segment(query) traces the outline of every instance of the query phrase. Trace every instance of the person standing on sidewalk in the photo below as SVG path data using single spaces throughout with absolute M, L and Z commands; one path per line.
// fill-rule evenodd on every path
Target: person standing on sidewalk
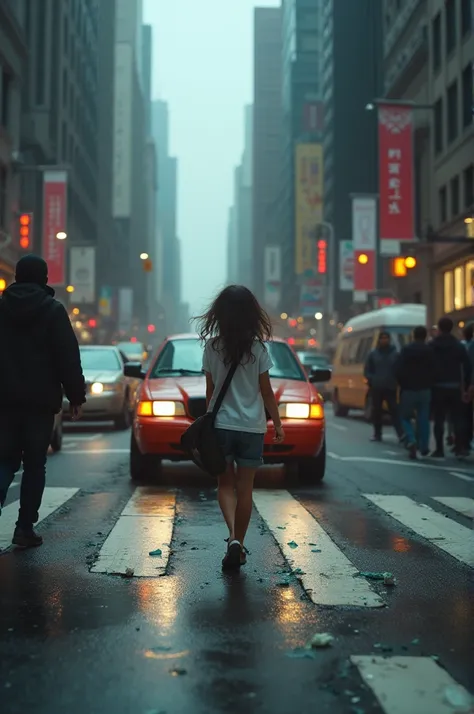
M 433 393 L 434 433 L 436 444 L 436 450 L 431 455 L 435 458 L 444 458 L 444 446 L 443 441 L 445 421 L 449 416 L 452 420 L 454 435 L 454 449 L 457 456 L 465 455 L 466 451 L 463 441 L 463 399 L 467 393 L 471 381 L 471 366 L 467 350 L 452 334 L 453 322 L 449 317 L 443 317 L 438 321 L 439 335 L 433 339 L 429 346 L 433 352 L 435 360 L 435 379 Z
M 364 374 L 368 384 L 372 401 L 374 434 L 371 441 L 382 441 L 383 404 L 386 403 L 395 429 L 399 439 L 403 440 L 403 432 L 401 426 L 397 401 L 397 380 L 395 374 L 395 365 L 397 358 L 397 349 L 391 342 L 390 334 L 383 330 L 379 335 L 377 347 L 370 352 L 365 365 Z
M 417 459 L 417 447 L 423 456 L 427 456 L 429 452 L 431 391 L 434 385 L 436 365 L 432 349 L 426 344 L 427 330 L 423 325 L 415 328 L 413 342 L 403 347 L 398 357 L 395 367 L 396 377 L 401 390 L 400 401 L 400 411 L 402 424 L 407 440 L 407 447 L 411 459 Z M 413 427 L 413 417 L 416 417 L 416 437 Z
M 4 291 L 0 306 L 0 513 L 15 473 L 23 462 L 19 515 L 12 541 L 14 545 L 25 548 L 42 545 L 42 537 L 35 532 L 33 526 L 37 522 L 45 484 L 46 460 L 54 423 L 54 415 L 62 409 L 63 389 L 71 406 L 71 415 L 74 420 L 80 417 L 82 404 L 86 401 L 85 383 L 82 371 L 78 343 L 66 310 L 60 302 L 54 299 L 54 290 L 47 285 L 48 269 L 45 260 L 29 254 L 19 260 L 16 267 L 16 281 Z

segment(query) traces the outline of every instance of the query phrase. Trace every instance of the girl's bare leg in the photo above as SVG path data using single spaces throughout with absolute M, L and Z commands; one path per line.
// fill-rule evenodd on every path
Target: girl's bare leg
M 241 467 L 237 467 L 236 483 L 237 497 L 237 505 L 235 511 L 235 520 L 234 537 L 243 546 L 251 516 L 253 504 L 252 498 L 254 479 L 257 468 Z
M 218 477 L 218 501 L 223 515 L 229 531 L 229 537 L 231 541 L 235 538 L 235 519 L 237 500 L 235 489 L 236 487 L 236 477 L 233 463 L 227 465 L 226 471 Z

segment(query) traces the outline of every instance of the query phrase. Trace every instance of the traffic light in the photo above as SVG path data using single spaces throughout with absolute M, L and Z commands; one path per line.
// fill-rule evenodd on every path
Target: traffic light
M 150 333 L 154 333 L 156 329 L 154 324 L 149 324 L 147 328 L 148 332 Z
M 415 257 L 411 256 L 399 256 L 391 259 L 391 275 L 398 278 L 406 276 L 408 271 L 416 267 L 417 261 Z
M 32 213 L 21 213 L 19 216 L 19 241 L 20 247 L 24 250 L 29 250 L 31 247 L 33 215 Z
M 358 257 L 358 262 L 362 265 L 367 265 L 367 264 L 369 261 L 368 255 L 361 253 Z

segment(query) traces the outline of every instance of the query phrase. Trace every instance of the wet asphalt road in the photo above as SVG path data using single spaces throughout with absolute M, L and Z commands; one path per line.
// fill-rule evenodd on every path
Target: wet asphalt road
M 46 542 L 40 550 L 25 552 L 7 550 L 0 558 L 0 711 L 4 714 L 188 713 L 310 714 L 447 714 L 458 711 L 451 702 L 464 695 L 455 683 L 474 693 L 474 582 L 470 545 L 474 491 L 474 461 L 411 464 L 388 429 L 384 444 L 369 444 L 369 427 L 358 419 L 336 420 L 329 416 L 327 434 L 329 456 L 325 485 L 305 489 L 279 468 L 263 468 L 259 476 L 255 512 L 248 535 L 249 562 L 239 575 L 223 575 L 220 569 L 226 533 L 221 520 L 213 484 L 188 465 L 169 465 L 162 484 L 139 490 L 138 512 L 155 521 L 145 551 L 163 548 L 154 577 L 126 577 L 89 571 L 101 564 L 109 542 L 117 549 L 117 571 L 127 563 L 127 544 L 135 549 L 133 512 L 120 516 L 136 490 L 128 478 L 128 433 L 111 433 L 103 425 L 67 432 L 63 452 L 48 459 L 48 486 L 52 512 L 38 527 Z M 371 494 L 410 498 L 409 503 L 429 505 L 453 530 L 425 538 L 419 533 L 427 519 L 422 515 L 411 528 L 366 497 Z M 358 578 L 372 599 L 379 598 L 381 606 L 321 604 L 352 597 L 353 573 L 332 581 L 343 558 L 359 571 L 391 571 L 397 578 L 396 588 Z M 377 667 L 365 682 L 352 655 L 413 657 L 395 673 L 395 692 L 380 695 Z M 417 666 L 424 656 L 439 674 L 439 709 L 409 697 L 410 687 L 421 680 Z M 330 632 L 335 639 L 327 649 L 301 650 L 315 633 Z M 13 485 L 0 524 L 0 545 L 8 506 L 19 497 L 19 485 Z M 321 568 L 327 583 L 327 593 L 311 587 Z M 171 542 L 164 544 L 165 526 L 173 529 Z M 454 680 L 450 690 L 443 681 L 445 674 Z M 455 498 L 449 506 L 434 499 Z M 118 518 L 125 529 L 115 535 Z

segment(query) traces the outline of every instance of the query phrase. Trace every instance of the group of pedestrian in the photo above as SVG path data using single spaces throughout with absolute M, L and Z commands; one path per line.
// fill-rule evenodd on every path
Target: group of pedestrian
M 423 457 L 430 455 L 430 418 L 432 418 L 435 448 L 431 455 L 435 458 L 443 458 L 445 454 L 444 432 L 447 424 L 455 455 L 462 457 L 468 456 L 472 448 L 473 432 L 474 370 L 474 325 L 470 324 L 464 330 L 464 342 L 459 341 L 453 334 L 454 324 L 450 318 L 444 317 L 439 320 L 436 335 L 427 342 L 428 332 L 424 326 L 415 327 L 412 341 L 398 352 L 387 330 L 380 333 L 377 346 L 368 356 L 364 372 L 370 392 L 374 430 L 372 441 L 382 441 L 383 406 L 385 402 L 400 442 L 406 444 L 411 459 L 416 459 L 419 452 Z

